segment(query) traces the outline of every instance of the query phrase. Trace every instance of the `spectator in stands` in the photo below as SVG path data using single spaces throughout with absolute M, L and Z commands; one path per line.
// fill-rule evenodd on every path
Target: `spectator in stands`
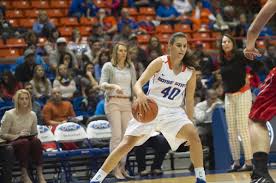
M 62 55 L 61 56 L 59 61 L 59 65 L 64 64 L 67 68 L 69 73 L 73 76 L 77 73 L 74 73 L 73 60 L 72 55 L 68 52 L 66 52 Z
M 177 11 L 178 12 L 182 15 L 186 15 L 192 12 L 193 8 L 193 0 L 174 0 L 173 3 L 173 5 Z
M 156 20 L 160 21 L 161 24 L 167 24 L 174 25 L 177 21 L 177 17 L 180 15 L 172 4 L 171 0 L 161 0 L 161 2 L 156 11 Z
M 117 43 L 113 48 L 112 56 L 111 61 L 104 64 L 100 81 L 100 85 L 105 92 L 105 110 L 109 123 L 110 121 L 111 127 L 112 135 L 110 143 L 110 147 L 111 151 L 119 144 L 122 139 L 128 123 L 132 116 L 131 111 L 131 103 L 133 95 L 133 87 L 136 80 L 136 73 L 133 65 L 129 59 L 128 54 L 128 48 L 126 44 L 122 43 Z M 124 179 L 125 177 L 129 177 L 125 169 L 125 157 L 118 166 L 114 170 L 114 176 L 119 179 Z
M 52 87 L 51 84 L 50 80 L 46 77 L 44 69 L 41 65 L 36 65 L 36 67 L 34 69 L 34 74 L 33 79 L 29 82 L 32 84 L 33 88 L 33 94 L 36 99 L 43 98 L 48 98 L 50 96 Z
M 229 141 L 233 159 L 234 163 L 233 163 L 229 172 L 242 171 L 248 171 L 252 170 L 252 152 L 250 138 L 248 128 L 248 117 L 249 113 L 252 103 L 252 96 L 248 79 L 246 73 L 246 67 L 248 64 L 252 65 L 256 62 L 249 60 L 245 58 L 243 53 L 237 50 L 235 41 L 233 37 L 229 35 L 225 34 L 222 38 L 220 44 L 221 44 L 220 55 L 220 73 L 222 77 L 225 95 L 225 110 L 228 127 Z M 245 163 L 243 167 L 240 166 L 240 142 L 237 136 L 240 136 L 242 145 L 244 150 L 245 159 Z
M 149 56 L 149 52 L 150 54 L 152 50 L 156 50 L 158 55 L 159 56 L 163 55 L 162 46 L 160 41 L 158 37 L 154 36 L 151 36 L 151 37 L 148 42 L 148 44 L 146 50 L 146 51 Z
M 95 16 L 98 9 L 95 5 L 91 0 L 72 0 L 71 5 L 68 12 L 69 16 L 77 17 L 80 18 L 81 16 L 85 16 L 89 18 L 92 16 Z
M 199 60 L 199 64 L 202 75 L 202 79 L 207 79 L 207 81 L 208 83 L 212 76 L 212 73 L 215 69 L 215 67 L 213 63 L 212 57 L 205 52 L 203 48 L 202 42 L 198 41 L 196 42 L 196 46 L 194 54 L 197 58 Z M 210 87 L 209 85 L 208 88 Z
M 36 113 L 37 117 L 38 125 L 44 125 L 43 120 L 42 114 L 41 110 L 42 106 L 43 105 L 47 102 L 42 101 L 45 103 L 40 102 L 42 103 L 38 103 L 41 101 L 38 102 L 35 98 L 33 94 L 33 85 L 29 82 L 25 83 L 24 84 L 24 89 L 27 90 L 30 94 L 32 98 L 32 111 L 34 111 Z
M 241 38 L 237 40 L 237 46 L 238 48 L 242 48 L 244 47 L 243 44 L 243 39 L 240 37 L 246 37 L 246 33 L 249 27 L 249 25 L 247 21 L 246 14 L 242 13 L 242 15 L 241 13 L 239 17 L 239 21 L 238 25 L 235 28 L 235 30 L 233 30 L 233 35 L 234 37 L 238 37 Z
M 80 56 L 82 53 L 88 49 L 87 46 L 87 44 L 83 41 L 78 28 L 75 28 L 72 33 L 71 37 L 71 41 L 68 44 L 69 51 L 70 49 L 76 56 Z
M 211 122 L 212 124 L 212 117 L 214 109 L 218 106 L 223 106 L 223 102 L 219 99 L 215 90 L 211 89 L 207 90 L 206 100 L 203 101 L 196 104 L 195 109 L 194 117 L 197 128 L 203 145 L 209 147 L 209 155 L 208 159 L 209 163 L 209 167 L 210 171 L 215 169 L 214 150 L 213 144 L 212 127 Z
M 121 17 L 118 23 L 118 32 L 121 32 L 123 30 L 123 26 L 127 24 L 128 25 L 129 25 L 131 32 L 137 32 L 139 27 L 138 26 L 138 25 L 134 19 L 129 16 L 128 10 L 127 8 L 123 8 L 121 12 Z
M 224 89 L 223 86 L 222 81 L 216 81 L 218 82 L 214 82 L 211 88 L 215 90 L 217 94 L 219 99 L 223 101 L 224 101 L 225 97 Z
M 94 66 L 94 72 L 95 78 L 99 83 L 101 76 L 102 68 L 105 63 L 111 60 L 110 57 L 110 50 L 108 49 L 103 49 L 105 50 L 101 50 L 101 52 L 100 52 L 98 57 L 95 58 L 98 60 L 94 61 L 97 63 Z
M 136 161 L 138 165 L 138 172 L 140 176 L 147 176 L 151 174 L 154 175 L 158 176 L 163 174 L 162 167 L 161 167 L 166 155 L 170 149 L 170 147 L 167 141 L 163 135 L 158 133 L 154 133 L 144 144 L 135 147 L 134 150 L 136 158 Z M 153 162 L 151 165 L 151 171 L 147 170 L 146 167 L 146 159 L 145 157 L 149 146 L 150 147 L 154 150 L 154 157 Z
M 147 62 L 149 63 L 153 60 L 160 56 L 157 50 L 151 50 L 148 54 Z
M 196 71 L 196 83 L 195 98 L 195 104 L 199 103 L 200 102 L 205 100 L 206 98 L 206 92 L 207 88 L 202 81 L 202 75 L 201 71 Z
M 86 96 L 85 92 L 86 88 L 88 88 L 93 87 L 91 88 L 95 90 L 99 89 L 99 85 L 97 81 L 94 76 L 94 65 L 92 63 L 88 63 L 84 66 L 84 70 L 81 76 L 80 77 L 81 90 L 82 96 Z
M 131 32 L 131 28 L 129 24 L 125 24 L 120 28 L 122 28 L 121 32 L 116 33 L 113 37 L 113 41 L 112 39 L 113 44 L 116 44 L 118 42 L 127 42 L 132 31 Z
M 108 8 L 111 9 L 111 15 L 116 16 L 114 17 L 118 17 L 121 13 L 121 10 L 123 6 L 123 1 L 119 0 L 112 0 L 111 2 L 107 1 L 105 3 Z
M 192 19 L 191 17 L 193 24 L 193 29 L 196 30 L 200 29 L 201 28 L 203 24 L 209 26 L 215 23 L 216 19 L 216 17 L 211 13 L 209 9 L 203 7 L 201 0 L 196 0 L 196 6 L 195 8 L 192 12 Z
M 236 15 L 236 13 L 234 7 L 230 5 L 223 7 L 222 15 L 221 13 L 218 13 L 217 15 L 217 19 L 219 19 L 221 25 L 222 25 L 221 29 L 225 30 L 230 29 L 229 31 L 231 32 L 231 31 L 235 30 L 235 29 L 239 22 L 235 15 Z
M 110 16 L 106 14 L 106 10 L 102 8 L 97 12 L 97 14 L 96 18 L 97 16 L 98 21 L 103 28 L 106 34 L 113 36 L 112 35 L 117 32 L 118 28 L 117 27 L 117 23 L 116 19 L 112 16 Z
M 29 183 L 33 182 L 29 179 L 27 168 L 28 168 L 29 160 L 32 159 L 36 165 L 37 172 L 39 183 L 46 183 L 43 175 L 42 164 L 42 146 L 40 140 L 36 136 L 32 136 L 37 134 L 37 119 L 36 114 L 32 111 L 32 105 L 30 93 L 26 89 L 22 89 L 17 91 L 14 97 L 15 107 L 13 109 L 6 111 L 3 118 L 2 117 L 1 134 L 2 138 L 8 141 L 13 147 L 16 159 L 19 161 L 21 170 L 21 181 L 25 183 Z
M 51 96 L 47 103 L 44 106 L 42 111 L 45 124 L 51 127 L 53 134 L 56 128 L 59 124 L 66 123 L 69 118 L 75 117 L 75 113 L 72 104 L 68 101 L 66 101 L 62 100 L 62 95 L 60 88 L 56 87 L 53 87 Z M 74 143 L 70 143 L 63 143 L 63 148 L 66 149 L 74 149 L 78 147 Z M 45 150 L 51 150 L 56 149 L 56 145 L 52 143 L 47 144 L 43 145 Z
M 137 61 L 141 62 L 144 66 L 146 68 L 148 64 L 146 58 L 145 60 L 145 55 L 147 55 L 146 51 L 140 47 L 137 37 L 137 35 L 133 33 L 133 35 L 132 33 L 129 37 L 129 42 L 128 40 L 129 47 L 136 47 L 138 48 L 138 52 Z
M 105 115 L 105 106 L 104 108 L 105 104 L 105 100 L 103 99 L 101 100 L 97 103 L 96 108 L 94 114 L 95 115 Z
M 35 65 L 36 67 L 35 58 L 35 54 L 34 50 L 30 49 L 27 49 L 24 53 L 24 63 L 21 64 L 17 66 L 15 70 L 15 74 L 16 80 L 24 83 L 25 82 L 29 82 L 33 77 L 34 71 Z
M 38 35 L 36 36 L 43 37 L 48 37 L 51 31 L 55 26 L 50 22 L 46 11 L 44 10 L 39 10 L 37 21 L 33 24 L 33 29 L 32 27 L 33 31 Z
M 157 5 L 159 5 L 160 0 L 128 0 L 128 6 L 131 7 L 137 7 L 135 8 L 144 7 L 154 7 L 156 10 Z
M 75 68 L 79 68 L 77 60 L 75 56 L 67 47 L 67 42 L 65 38 L 63 37 L 59 37 L 56 41 L 56 43 L 57 49 L 50 53 L 49 58 L 49 63 L 52 69 L 55 70 L 60 63 L 59 64 L 60 59 L 66 52 L 70 53 L 73 61 L 73 67 Z
M 92 36 L 91 35 L 88 39 L 88 43 L 89 47 L 87 51 L 83 53 L 85 54 L 83 55 L 85 55 L 89 58 L 89 62 L 93 63 L 94 65 L 96 62 L 97 55 L 101 52 L 100 51 L 104 49 L 102 44 L 102 41 L 101 40 L 96 38 Z
M 92 37 L 94 41 L 95 40 L 98 40 L 104 44 L 103 46 L 107 47 L 106 45 L 110 44 L 107 42 L 111 40 L 111 36 L 110 36 L 104 31 L 104 27 L 99 23 L 96 23 L 92 25 L 91 39 Z
M 139 51 L 137 46 L 133 46 L 129 48 L 129 53 L 128 53 L 131 60 L 135 68 L 136 72 L 136 77 L 137 79 L 141 76 L 145 69 L 145 66 L 144 68 L 143 63 L 141 63 L 138 59 L 138 51 Z
M 0 157 L 1 169 L 0 182 L 7 183 L 12 183 L 12 179 L 13 165 L 15 160 L 14 155 L 14 150 L 12 146 L 13 145 L 8 144 L 7 141 L 6 141 L 1 138 L 0 139 Z
M 46 53 L 46 55 L 50 55 L 52 52 L 56 51 L 57 47 L 57 46 L 56 42 L 59 37 L 60 37 L 60 33 L 59 33 L 58 29 L 55 28 L 51 30 L 49 34 L 49 36 L 47 36 L 47 40 L 44 44 L 44 49 Z
M 66 65 L 64 64 L 62 64 L 58 66 L 57 71 L 56 78 L 53 83 L 53 88 L 60 88 L 61 93 L 62 97 L 62 98 L 67 99 L 72 99 L 76 90 L 76 84 L 71 75 L 68 71 L 68 69 Z
M 100 91 L 99 93 L 99 88 L 91 87 L 93 86 L 88 86 L 87 88 L 86 86 L 84 93 L 85 91 L 85 99 L 83 101 L 85 111 L 87 111 L 90 116 L 94 115 L 94 113 L 97 107 L 98 103 L 100 100 L 100 95 L 99 97 Z
M 23 87 L 21 83 L 17 81 L 15 77 L 12 73 L 12 72 L 7 70 L 2 73 L 0 84 L 0 97 L 5 100 L 11 100 L 14 95 L 15 95 L 16 91 L 22 88 Z
M 6 40 L 6 39 L 16 36 L 18 37 L 19 36 L 19 32 L 17 32 L 15 28 L 13 28 L 11 24 L 10 24 L 8 20 L 6 20 L 4 16 L 4 13 L 1 9 L 0 12 L 0 34 L 1 40 L 2 38 L 5 42 Z

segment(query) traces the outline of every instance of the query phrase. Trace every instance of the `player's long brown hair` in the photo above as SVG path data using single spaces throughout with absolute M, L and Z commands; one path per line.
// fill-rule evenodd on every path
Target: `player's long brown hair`
M 189 48 L 188 48 L 185 55 L 182 60 L 182 63 L 189 68 L 194 69 L 195 69 L 199 68 L 198 64 L 196 62 L 195 56 L 194 56 Z M 171 37 L 169 41 L 169 45 L 173 45 L 177 38 L 183 37 L 188 40 L 186 35 L 184 33 L 180 32 L 175 32 L 177 33 L 174 33 Z

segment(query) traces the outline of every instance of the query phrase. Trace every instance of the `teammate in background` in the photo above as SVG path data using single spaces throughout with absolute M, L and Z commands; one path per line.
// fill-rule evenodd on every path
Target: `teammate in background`
M 264 183 L 275 183 L 269 174 L 267 166 L 268 160 L 268 154 L 270 150 L 270 140 L 267 127 L 266 122 L 271 120 L 276 114 L 276 68 L 274 67 L 269 74 L 266 79 L 252 107 L 250 112 L 249 117 L 253 122 L 249 124 L 252 145 L 253 155 L 253 166 L 254 164 L 253 172 L 251 176 L 251 183 L 263 182 Z M 260 56 L 259 51 L 255 47 L 255 42 L 258 37 L 261 30 L 264 26 L 275 13 L 276 11 L 276 0 L 268 0 L 267 2 L 258 14 L 256 18 L 251 25 L 247 34 L 246 48 L 244 49 L 244 53 L 247 58 L 253 60 L 256 56 Z
M 140 109 L 147 110 L 149 107 L 147 103 L 147 96 L 154 99 L 157 102 L 159 109 L 156 119 L 148 123 L 141 123 L 133 119 L 130 121 L 124 137 L 120 144 L 111 153 L 95 176 L 91 179 L 90 183 L 97 183 L 102 182 L 107 175 L 117 164 L 134 146 L 143 144 L 155 131 L 160 131 L 168 141 L 172 149 L 175 150 L 185 141 L 189 141 L 190 145 L 191 159 L 195 167 L 196 183 L 206 183 L 205 172 L 203 166 L 203 157 L 202 146 L 196 129 L 192 121 L 193 117 L 194 101 L 194 96 L 196 84 L 196 80 L 195 69 L 196 65 L 187 49 L 188 49 L 188 43 L 185 34 L 179 32 L 174 34 L 173 34 L 169 41 L 169 55 L 164 55 L 152 61 L 136 83 L 134 87 L 134 90 L 137 96 L 136 102 L 137 102 Z M 142 87 L 150 79 L 149 90 L 146 96 L 144 93 Z M 185 107 L 180 107 L 184 101 Z

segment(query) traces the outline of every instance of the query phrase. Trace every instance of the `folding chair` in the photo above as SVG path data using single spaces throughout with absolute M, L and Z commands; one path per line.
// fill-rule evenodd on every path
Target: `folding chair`
M 79 179 L 83 179 L 84 176 L 87 180 L 87 176 L 90 170 L 90 162 L 92 161 L 89 161 L 93 155 L 91 148 L 88 141 L 87 135 L 83 127 L 78 124 L 71 122 L 66 122 L 68 123 L 64 123 L 57 126 L 54 134 L 56 138 L 57 142 L 59 148 L 62 149 L 62 143 L 70 142 L 75 143 L 80 142 L 85 143 L 89 147 L 87 148 L 82 148 L 70 150 L 62 150 L 62 151 L 65 155 L 65 178 L 66 182 L 69 182 L 73 180 Z M 81 172 L 79 177 L 74 177 L 73 172 Z M 87 174 L 82 175 L 84 174 L 83 173 L 87 172 Z
M 65 178 L 65 167 L 66 167 L 65 163 L 66 155 L 65 153 L 60 151 L 60 149 L 57 149 L 57 151 L 44 151 L 43 154 L 43 161 L 44 159 L 43 166 L 44 174 L 53 174 L 53 182 L 58 182 L 56 181 L 64 182 Z M 38 137 L 43 145 L 43 143 L 46 143 L 55 142 L 56 144 L 56 140 L 55 137 L 51 131 L 47 126 L 42 125 L 38 125 L 37 128 L 38 133 Z

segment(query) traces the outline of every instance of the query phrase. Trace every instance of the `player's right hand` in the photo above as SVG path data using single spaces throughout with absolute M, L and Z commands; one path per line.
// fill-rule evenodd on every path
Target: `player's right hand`
M 135 102 L 137 102 L 139 110 L 140 111 L 143 109 L 145 111 L 149 110 L 150 108 L 147 101 L 147 97 L 146 95 L 142 93 L 143 94 L 137 95 L 137 98 Z
M 245 48 L 243 51 L 244 54 L 246 58 L 250 60 L 254 60 L 256 57 L 260 57 L 261 55 L 261 54 L 258 49 L 255 48 L 251 49 Z

